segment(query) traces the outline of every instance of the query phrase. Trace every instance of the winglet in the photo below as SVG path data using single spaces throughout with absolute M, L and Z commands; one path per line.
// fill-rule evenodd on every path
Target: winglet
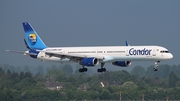
M 128 43 L 128 41 L 126 41 L 125 40 L 126 46 L 130 46 Z

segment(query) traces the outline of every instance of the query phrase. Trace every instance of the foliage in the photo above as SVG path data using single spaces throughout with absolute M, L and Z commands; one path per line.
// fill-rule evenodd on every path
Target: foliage
M 24 67 L 23 71 L 16 71 L 20 69 L 13 66 L 5 65 L 1 66 L 0 64 L 0 101 L 18 100 L 35 101 L 39 101 L 44 100 L 48 101 L 57 100 L 119 100 L 120 96 L 120 91 L 122 100 L 141 100 L 144 93 L 144 100 L 163 100 L 168 97 L 170 101 L 171 100 L 180 100 L 180 76 L 178 71 L 180 67 L 180 65 L 175 65 L 171 66 L 167 65 L 159 65 L 159 71 L 156 72 L 152 71 L 152 66 L 148 67 L 146 71 L 142 66 L 135 66 L 130 73 L 124 70 L 120 71 L 107 71 L 107 72 L 90 75 L 87 73 L 81 73 L 75 72 L 73 75 L 73 70 L 71 66 L 66 64 L 64 67 L 57 68 L 56 66 L 48 67 L 49 68 L 46 74 L 42 71 L 46 70 L 41 66 L 37 67 L 38 72 L 34 75 L 28 70 L 32 67 L 26 66 Z M 48 82 L 63 83 L 61 90 L 51 90 L 44 84 Z M 105 87 L 102 87 L 101 82 L 103 83 Z M 10 67 L 14 67 L 11 71 Z M 8 67 L 4 70 L 5 66 Z
M 176 74 L 172 71 L 169 76 L 169 87 L 175 87 L 177 82 L 179 81 L 179 79 Z

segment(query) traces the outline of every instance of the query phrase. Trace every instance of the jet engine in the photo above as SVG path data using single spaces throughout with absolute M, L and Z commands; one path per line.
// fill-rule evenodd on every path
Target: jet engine
M 111 63 L 114 65 L 124 67 L 130 66 L 132 62 L 130 61 L 116 61 Z
M 97 58 L 91 57 L 89 58 L 83 58 L 80 62 L 79 64 L 85 66 L 94 66 L 98 65 L 99 61 Z

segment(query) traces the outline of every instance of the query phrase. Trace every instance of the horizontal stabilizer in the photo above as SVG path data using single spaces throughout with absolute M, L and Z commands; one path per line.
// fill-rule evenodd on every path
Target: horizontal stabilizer
M 30 53 L 27 51 L 22 51 L 10 50 L 5 50 L 8 52 L 19 53 L 25 55 L 38 55 L 34 53 Z
M 24 51 L 20 51 L 12 50 L 6 50 L 7 52 L 11 52 L 23 54 L 26 53 Z

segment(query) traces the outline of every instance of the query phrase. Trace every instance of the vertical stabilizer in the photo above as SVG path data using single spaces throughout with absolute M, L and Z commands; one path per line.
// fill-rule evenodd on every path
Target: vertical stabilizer
M 32 49 L 41 49 L 39 50 L 46 48 L 47 47 L 38 35 L 33 28 L 28 22 L 24 22 L 22 23 L 24 28 L 26 39 L 25 37 L 28 47 Z

